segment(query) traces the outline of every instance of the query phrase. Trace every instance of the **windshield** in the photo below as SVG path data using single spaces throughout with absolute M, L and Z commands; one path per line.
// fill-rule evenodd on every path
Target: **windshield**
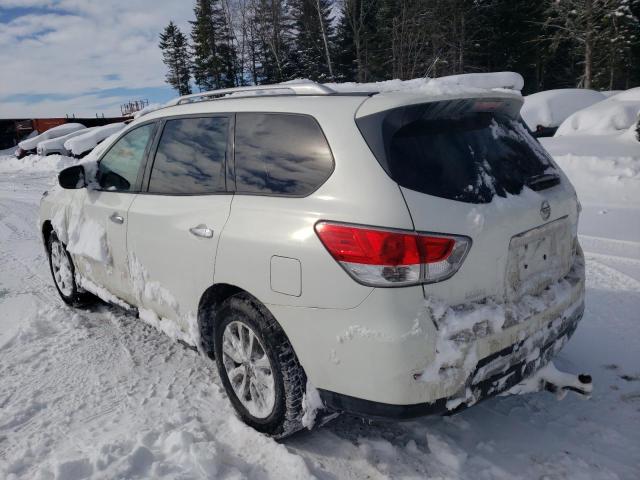
M 489 203 L 495 195 L 504 197 L 508 194 L 519 194 L 525 185 L 537 190 L 558 184 L 559 178 L 546 152 L 530 134 L 519 119 L 497 112 L 461 112 L 457 107 L 451 116 L 441 107 L 437 109 L 438 116 L 434 117 L 431 110 L 420 106 L 413 106 L 391 111 L 381 122 L 378 135 L 382 134 L 382 148 L 377 152 L 372 148 L 377 157 L 383 156 L 381 163 L 393 180 L 403 187 L 434 196 L 472 203 Z M 361 130 L 365 136 L 376 134 L 371 123 Z

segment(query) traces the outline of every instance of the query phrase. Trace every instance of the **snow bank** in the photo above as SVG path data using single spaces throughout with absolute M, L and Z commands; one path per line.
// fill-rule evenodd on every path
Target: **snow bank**
M 635 206 L 640 205 L 640 158 L 636 157 L 596 156 L 581 156 L 568 154 L 554 157 L 557 163 L 567 175 L 574 186 L 582 203 L 612 206 Z
M 39 143 L 45 140 L 56 138 L 78 130 L 85 129 L 84 125 L 77 123 L 66 123 L 61 125 L 54 127 L 39 135 L 24 140 L 18 144 L 20 148 L 26 151 L 35 149 Z
M 119 132 L 125 127 L 125 123 L 114 123 L 92 129 L 91 131 L 73 138 L 64 143 L 64 147 L 74 155 L 80 155 L 96 147 L 101 142 L 113 134 Z
M 24 171 L 37 172 L 56 172 L 75 164 L 78 161 L 70 157 L 59 155 L 42 156 L 36 155 L 30 155 L 18 160 L 15 156 L 0 157 L 0 173 L 16 173 Z
M 636 137 L 635 124 L 620 133 L 605 135 L 571 135 L 539 139 L 541 143 L 569 178 L 576 190 L 582 204 L 595 204 L 603 206 L 627 206 L 640 205 L 640 142 Z
M 538 126 L 547 127 L 557 127 L 568 117 L 579 110 L 590 106 L 605 99 L 607 97 L 602 93 L 586 89 L 559 89 L 535 93 L 524 98 L 524 104 L 521 111 L 521 114 L 525 122 L 532 131 L 535 131 Z
M 640 86 L 620 93 L 570 115 L 560 126 L 554 136 L 566 136 L 587 134 L 592 135 L 604 135 L 623 132 L 637 122 L 640 105 Z

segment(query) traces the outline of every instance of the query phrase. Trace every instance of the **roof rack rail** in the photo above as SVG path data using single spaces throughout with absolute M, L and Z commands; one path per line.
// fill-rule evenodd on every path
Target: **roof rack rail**
M 200 101 L 214 100 L 227 95 L 235 93 L 245 93 L 261 91 L 271 91 L 276 90 L 287 91 L 295 95 L 329 95 L 338 93 L 334 90 L 316 82 L 307 82 L 305 83 L 277 84 L 227 88 L 203 92 L 182 96 L 175 99 L 166 104 L 166 106 L 171 106 Z

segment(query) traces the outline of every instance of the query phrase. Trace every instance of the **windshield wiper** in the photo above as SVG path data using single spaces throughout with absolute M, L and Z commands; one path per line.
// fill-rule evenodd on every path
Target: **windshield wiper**
M 559 184 L 560 182 L 560 176 L 556 173 L 542 173 L 544 174 L 535 175 L 527 179 L 525 183 L 528 187 L 535 191 L 543 190 Z

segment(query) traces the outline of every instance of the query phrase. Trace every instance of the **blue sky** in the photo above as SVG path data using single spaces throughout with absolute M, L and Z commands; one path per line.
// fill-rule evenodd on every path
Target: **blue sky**
M 0 118 L 25 117 L 118 115 L 122 104 L 130 100 L 147 99 L 152 103 L 163 103 L 176 95 L 164 82 L 165 69 L 157 43 L 158 35 L 170 20 L 175 21 L 187 34 L 189 29 L 188 21 L 193 17 L 192 2 L 188 0 L 0 0 L 0 114 Z

